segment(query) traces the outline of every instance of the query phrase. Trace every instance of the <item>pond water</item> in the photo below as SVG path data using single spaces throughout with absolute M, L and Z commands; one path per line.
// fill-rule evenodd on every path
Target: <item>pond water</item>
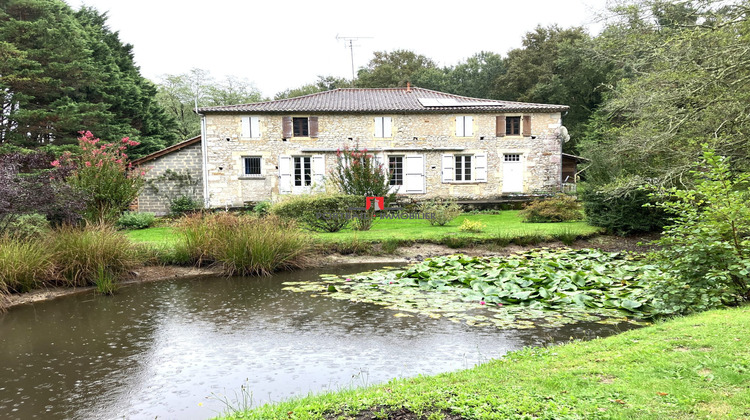
M 375 305 L 349 302 L 282 290 L 284 281 L 316 280 L 321 273 L 348 274 L 378 268 L 363 264 L 279 274 L 269 278 L 221 278 L 179 279 L 123 287 L 114 297 L 100 296 L 86 293 L 14 308 L 0 317 L 0 418 L 156 418 L 205 419 L 221 413 L 226 407 L 221 399 L 237 400 L 245 384 L 255 405 L 321 391 L 380 383 L 393 378 L 436 373 L 466 368 L 525 346 L 538 346 L 571 339 L 610 335 L 633 326 L 580 323 L 555 329 L 501 330 L 490 327 L 479 327 L 416 315 L 408 318 L 394 317 L 394 312 Z

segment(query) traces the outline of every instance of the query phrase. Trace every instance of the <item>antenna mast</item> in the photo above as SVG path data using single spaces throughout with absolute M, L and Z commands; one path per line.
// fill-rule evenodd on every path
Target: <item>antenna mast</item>
M 352 77 L 352 81 L 354 81 L 356 77 L 355 73 L 354 60 L 353 47 L 356 45 L 352 42 L 362 39 L 371 39 L 374 37 L 347 37 L 336 35 L 336 41 L 343 40 L 345 44 L 345 48 L 349 48 L 351 53 L 351 63 Z

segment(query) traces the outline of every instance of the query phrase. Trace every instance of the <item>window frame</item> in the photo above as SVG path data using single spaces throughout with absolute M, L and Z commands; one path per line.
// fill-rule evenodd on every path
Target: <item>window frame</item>
M 292 117 L 292 137 L 310 137 L 310 132 L 309 117 Z M 298 131 L 298 126 L 299 124 L 300 131 Z
M 473 164 L 474 154 L 454 154 L 454 182 L 474 182 Z M 465 177 L 468 169 L 468 179 Z
M 297 156 L 292 156 L 292 187 L 312 187 L 312 156 L 308 155 L 299 155 Z M 299 163 L 299 179 L 298 176 L 298 161 Z M 301 184 L 297 185 L 298 180 Z
M 393 187 L 397 186 L 402 187 L 404 184 L 404 155 L 388 155 L 388 166 L 389 186 Z M 392 166 L 392 162 L 394 164 L 399 164 L 400 168 Z M 398 182 L 400 175 L 400 183 Z M 396 162 L 397 159 L 401 162 Z
M 505 131 L 505 136 L 522 136 L 522 130 L 521 123 L 522 117 L 520 116 L 505 116 L 505 123 L 506 124 Z M 513 128 L 515 127 L 515 132 L 513 132 Z M 511 122 L 515 122 L 515 126 L 513 127 L 514 124 Z
M 242 156 L 242 178 L 256 178 L 264 176 L 263 165 L 263 157 L 260 155 L 250 155 L 246 156 Z M 252 168 L 249 165 L 250 159 L 258 159 L 258 174 L 248 173 L 248 170 Z

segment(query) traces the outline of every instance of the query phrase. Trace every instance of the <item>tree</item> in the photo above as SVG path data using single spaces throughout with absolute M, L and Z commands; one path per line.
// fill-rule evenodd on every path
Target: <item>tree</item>
M 506 72 L 505 64 L 501 56 L 498 54 L 486 51 L 482 51 L 470 57 L 452 68 L 447 69 L 448 85 L 444 91 L 460 95 L 479 98 L 498 99 L 492 89 L 496 84 L 498 78 Z
M 346 79 L 332 76 L 318 76 L 317 82 L 301 86 L 297 88 L 287 89 L 276 94 L 274 98 L 275 100 L 291 98 L 341 88 L 347 88 L 352 87 L 352 82 Z
M 366 66 L 358 71 L 358 78 L 355 83 L 356 87 L 371 88 L 382 88 L 406 86 L 407 82 L 413 82 L 414 78 L 421 72 L 431 69 L 438 68 L 434 61 L 426 57 L 407 50 L 396 50 L 391 52 L 379 51 L 374 53 L 374 56 Z
M 167 74 L 162 76 L 158 84 L 158 93 L 156 97 L 158 102 L 176 122 L 174 132 L 180 140 L 184 140 L 200 135 L 200 118 L 195 112 L 195 107 L 230 105 L 258 102 L 264 100 L 260 92 L 253 83 L 246 79 L 233 76 L 227 76 L 222 80 L 215 80 L 207 70 L 193 68 L 187 73 L 173 75 Z

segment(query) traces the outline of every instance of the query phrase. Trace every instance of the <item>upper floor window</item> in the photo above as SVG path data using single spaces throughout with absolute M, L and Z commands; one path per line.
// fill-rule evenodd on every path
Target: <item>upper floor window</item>
M 473 136 L 473 116 L 456 116 L 456 137 L 469 137 Z
M 520 115 L 515 117 L 506 117 L 505 122 L 506 120 L 505 134 L 510 136 L 517 135 L 521 135 L 521 119 Z
M 283 117 L 283 138 L 300 137 L 318 137 L 318 117 L 314 117 Z
M 242 128 L 242 132 L 241 137 L 246 138 L 260 138 L 260 118 L 257 116 L 246 116 L 241 118 Z
M 392 117 L 374 117 L 375 128 L 375 132 L 374 137 L 379 138 L 388 138 L 392 137 Z

